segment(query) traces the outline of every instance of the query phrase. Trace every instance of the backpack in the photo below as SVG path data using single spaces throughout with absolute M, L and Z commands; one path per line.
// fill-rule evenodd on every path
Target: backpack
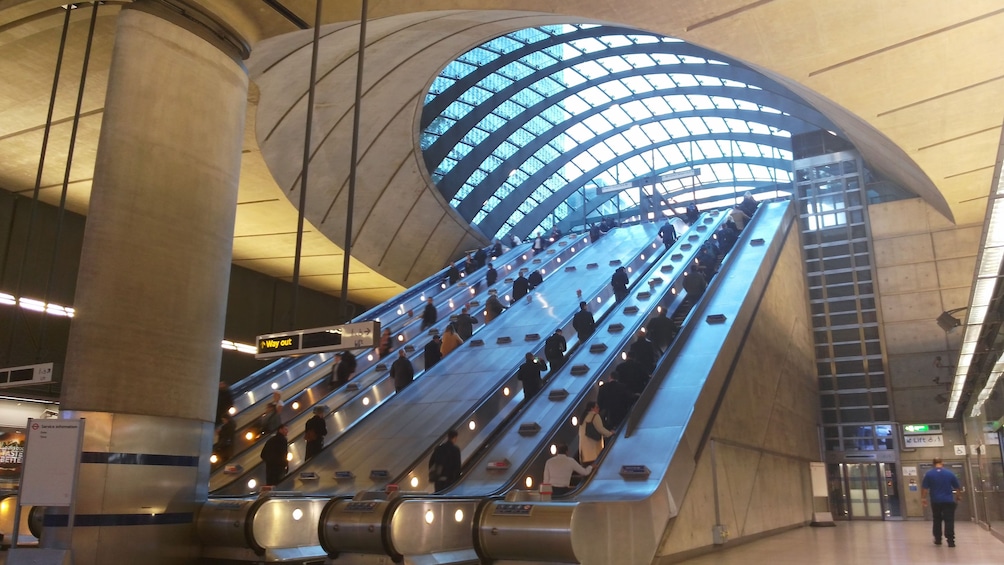
M 603 437 L 594 424 L 595 417 L 585 423 L 585 434 L 587 438 L 594 440 L 599 440 Z

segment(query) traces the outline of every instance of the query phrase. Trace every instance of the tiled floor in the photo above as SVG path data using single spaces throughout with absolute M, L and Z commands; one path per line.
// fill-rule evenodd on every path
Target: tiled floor
M 764 539 L 722 550 L 682 562 L 686 565 L 807 565 L 844 565 L 867 564 L 909 565 L 957 564 L 972 565 L 1004 565 L 1004 544 L 987 531 L 970 522 L 956 524 L 956 548 L 933 545 L 931 522 L 919 521 L 901 522 L 837 522 L 837 527 L 823 528 L 805 527 Z

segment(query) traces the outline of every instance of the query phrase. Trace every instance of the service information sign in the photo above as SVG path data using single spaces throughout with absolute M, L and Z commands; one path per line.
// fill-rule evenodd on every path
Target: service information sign
M 256 359 L 264 359 L 296 355 L 372 347 L 376 345 L 380 334 L 380 323 L 374 320 L 327 327 L 301 330 L 258 336 Z
M 19 505 L 66 507 L 71 505 L 80 457 L 83 428 L 83 420 L 41 419 L 29 419 L 26 432 L 27 436 L 26 447 L 19 498 Z

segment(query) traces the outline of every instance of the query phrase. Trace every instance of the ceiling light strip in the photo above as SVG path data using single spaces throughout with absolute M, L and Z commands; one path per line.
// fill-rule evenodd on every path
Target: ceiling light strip
M 1001 265 L 1004 258 L 1004 180 L 1001 173 L 1001 161 L 995 167 L 996 184 L 989 210 L 973 288 L 973 295 L 969 309 L 963 345 L 952 386 L 946 417 L 954 420 L 965 389 L 970 368 L 983 327 L 984 322 L 1001 272 Z M 999 358 L 984 387 L 973 406 L 972 413 L 974 417 L 980 414 L 983 402 L 991 393 L 1004 366 Z

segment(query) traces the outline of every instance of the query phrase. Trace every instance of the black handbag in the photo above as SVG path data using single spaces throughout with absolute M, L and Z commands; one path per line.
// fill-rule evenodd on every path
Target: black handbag
M 594 424 L 592 419 L 585 424 L 585 434 L 587 438 L 594 440 L 599 440 L 603 437 Z

